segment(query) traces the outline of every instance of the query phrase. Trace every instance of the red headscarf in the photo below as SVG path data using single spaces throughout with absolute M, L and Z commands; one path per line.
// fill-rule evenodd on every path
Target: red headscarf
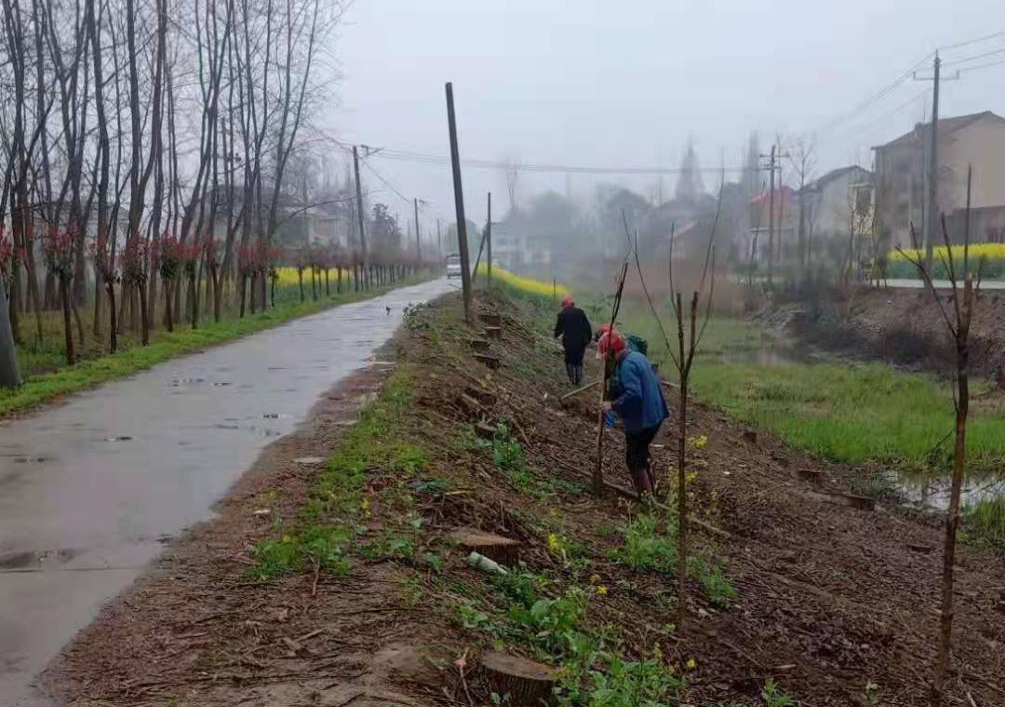
M 617 354 L 626 348 L 626 343 L 624 337 L 616 330 L 612 329 L 609 325 L 605 325 L 601 336 L 598 341 L 598 350 L 600 355 L 605 356 L 610 351 Z
M 573 297 L 570 295 L 565 295 L 562 300 L 562 305 L 563 309 L 567 309 L 573 307 L 575 303 Z

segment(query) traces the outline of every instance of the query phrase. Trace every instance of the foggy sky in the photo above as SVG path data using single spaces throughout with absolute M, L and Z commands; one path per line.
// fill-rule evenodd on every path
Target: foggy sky
M 809 133 L 850 112 L 935 48 L 1001 31 L 1005 23 L 1002 0 L 856 0 L 842 4 L 808 0 L 695 2 L 680 0 L 648 2 L 568 2 L 539 0 L 358 0 L 349 10 L 333 51 L 344 73 L 337 91 L 341 105 L 327 112 L 320 124 L 343 141 L 442 155 L 449 154 L 443 84 L 453 80 L 462 157 L 498 160 L 510 156 L 525 162 L 601 166 L 677 166 L 687 140 L 692 138 L 703 166 L 739 168 L 749 130 L 759 130 L 761 149 L 767 150 L 777 134 Z M 870 147 L 896 137 L 930 114 L 930 82 L 907 81 L 837 126 L 816 134 L 818 174 L 849 163 L 868 164 Z M 397 162 L 373 157 L 370 164 L 404 196 L 424 198 L 432 205 L 422 213 L 424 235 L 437 216 L 453 219 L 453 193 L 449 166 Z M 1004 116 L 1004 65 L 975 70 L 942 85 L 940 116 L 990 110 Z M 578 197 L 589 194 L 596 182 L 620 183 L 644 191 L 657 188 L 658 178 L 521 173 L 521 199 L 548 187 Z M 493 219 L 506 210 L 505 182 L 500 171 L 464 169 L 467 217 L 484 222 L 486 189 L 493 192 Z M 363 175 L 373 200 L 386 201 L 404 222 L 412 208 L 367 171 Z M 941 52 L 946 76 L 948 62 L 1004 48 L 1004 36 Z M 995 54 L 962 63 L 964 68 L 1003 59 Z M 675 177 L 664 177 L 662 187 L 670 197 Z M 717 177 L 710 175 L 705 182 L 713 189 Z

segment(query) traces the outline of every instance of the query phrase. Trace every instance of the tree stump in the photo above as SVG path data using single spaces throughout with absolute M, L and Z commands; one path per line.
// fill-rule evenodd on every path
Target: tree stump
M 479 314 L 479 320 L 486 325 L 494 327 L 500 327 L 502 324 L 502 319 L 500 315 L 496 313 L 484 312 Z
M 817 485 L 821 485 L 822 483 L 823 476 L 821 471 L 813 469 L 806 469 L 805 468 L 796 470 L 796 476 L 802 481 Z
M 490 440 L 494 439 L 498 429 L 494 426 L 486 423 L 480 422 L 474 425 L 474 429 L 476 436 L 483 439 Z
M 490 346 L 490 342 L 486 340 L 482 339 L 474 339 L 470 340 L 471 351 L 479 352 L 483 352 L 488 351 Z
M 500 652 L 486 652 L 481 659 L 482 674 L 492 691 L 504 697 L 509 693 L 509 704 L 517 706 L 526 706 L 547 705 L 552 697 L 552 690 L 556 672 L 552 667 L 527 659 Z
M 486 326 L 485 329 L 485 333 L 487 338 L 493 340 L 502 340 L 503 329 L 502 327 L 494 326 Z
M 512 566 L 517 563 L 521 543 L 515 540 L 469 528 L 459 528 L 449 534 L 449 539 L 469 552 L 474 551 L 502 565 Z
M 484 364 L 487 368 L 495 370 L 501 366 L 501 360 L 497 357 L 491 355 L 479 353 L 472 354 L 475 359 Z
M 465 391 L 470 396 L 479 401 L 485 406 L 491 406 L 495 404 L 497 400 L 497 397 L 495 393 L 473 386 L 466 386 Z
M 458 396 L 458 403 L 463 412 L 472 417 L 479 417 L 483 410 L 482 404 L 477 400 L 466 393 L 461 392 Z

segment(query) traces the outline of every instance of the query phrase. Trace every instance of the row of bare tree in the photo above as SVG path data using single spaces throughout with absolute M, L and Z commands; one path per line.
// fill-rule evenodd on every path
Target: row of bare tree
M 35 337 L 42 338 L 41 310 L 65 284 L 70 306 L 84 305 L 89 274 L 94 276 L 94 331 L 108 316 L 110 348 L 116 349 L 117 291 L 122 302 L 134 303 L 145 328 L 154 314 L 160 281 L 175 289 L 161 298 L 179 301 L 179 279 L 158 277 L 165 238 L 199 251 L 218 301 L 226 283 L 248 285 L 262 307 L 267 303 L 268 277 L 262 267 L 240 278 L 242 254 L 271 247 L 286 205 L 285 178 L 291 155 L 304 142 L 310 118 L 326 97 L 336 76 L 324 46 L 340 19 L 343 5 L 315 0 L 194 0 L 190 3 L 171 3 L 166 0 L 2 0 L 4 42 L 0 48 L 0 146 L 3 168 L 0 215 L 6 246 L 0 249 L 7 307 L 0 307 L 0 350 L 22 339 L 22 315 L 35 313 Z M 220 243 L 220 254 L 210 261 L 202 245 L 210 236 Z M 40 255 L 47 265 L 45 282 L 41 283 Z M 41 253 L 46 237 L 55 248 Z

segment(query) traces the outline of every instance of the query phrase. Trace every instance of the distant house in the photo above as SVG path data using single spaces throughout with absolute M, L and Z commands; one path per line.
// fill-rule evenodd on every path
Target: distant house
M 938 151 L 938 207 L 947 217 L 951 235 L 958 238 L 962 232 L 967 183 L 967 168 L 972 166 L 971 213 L 971 240 L 976 241 L 1004 242 L 1004 118 L 989 111 L 961 116 L 939 119 L 937 129 Z M 921 233 L 927 218 L 930 125 L 918 123 L 913 130 L 885 144 L 875 147 L 875 181 L 879 220 L 891 244 L 910 245 L 909 222 Z
M 491 222 L 492 245 L 492 255 L 495 262 L 506 269 L 521 272 L 530 272 L 536 269 L 548 267 L 552 260 L 551 244 L 550 240 L 540 236 L 529 234 L 522 224 L 511 222 Z
M 857 165 L 849 165 L 831 170 L 815 181 L 805 190 L 805 210 L 808 229 L 812 233 L 813 249 L 826 250 L 849 240 L 853 234 L 859 242 L 871 238 L 875 212 L 874 173 Z
M 797 192 L 789 187 L 784 186 L 774 190 L 773 195 L 766 189 L 752 196 L 749 203 L 749 211 L 752 222 L 740 238 L 736 240 L 735 247 L 741 262 L 752 262 L 754 255 L 757 262 L 766 263 L 770 257 L 770 250 L 773 246 L 773 261 L 777 263 L 794 260 L 793 246 L 796 242 L 796 237 L 798 226 L 798 203 Z M 773 203 L 773 231 L 771 232 L 770 208 Z

